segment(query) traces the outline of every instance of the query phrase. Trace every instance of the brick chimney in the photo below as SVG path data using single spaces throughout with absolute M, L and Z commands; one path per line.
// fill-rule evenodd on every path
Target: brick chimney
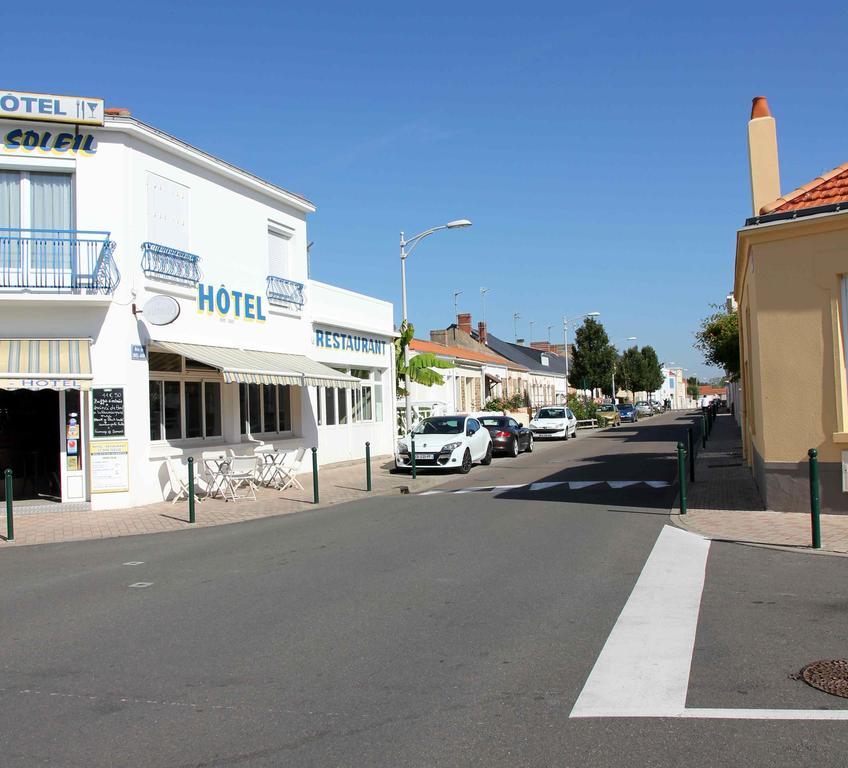
M 762 96 L 753 98 L 751 118 L 748 124 L 748 137 L 749 161 L 753 215 L 758 216 L 762 207 L 780 197 L 780 184 L 776 124 L 771 114 L 766 98 Z
M 535 342 L 531 342 L 530 347 L 537 350 L 545 352 L 550 352 L 550 344 L 546 341 L 539 341 Z
M 478 324 L 478 339 L 481 344 L 487 344 L 487 330 L 486 323 L 481 320 Z
M 466 334 L 470 335 L 472 330 L 472 317 L 470 313 L 461 313 L 457 315 L 457 321 L 458 329 Z
M 448 334 L 447 330 L 430 330 L 430 339 L 432 342 L 440 344 L 444 346 L 448 346 Z

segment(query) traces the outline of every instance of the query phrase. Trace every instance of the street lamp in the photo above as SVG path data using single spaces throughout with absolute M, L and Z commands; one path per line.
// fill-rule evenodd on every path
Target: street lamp
M 615 376 L 615 372 L 617 361 L 614 363 L 612 377 L 612 400 L 614 405 L 616 402 L 616 395 Z M 632 336 L 625 339 L 625 342 L 636 341 L 638 337 Z M 634 401 L 635 399 L 635 391 L 634 394 Z
M 593 312 L 585 313 L 572 318 L 567 318 L 563 315 L 563 331 L 564 345 L 565 367 L 565 383 L 566 401 L 567 403 L 568 391 L 569 362 L 568 349 L 568 343 L 567 339 L 568 335 L 568 323 L 573 322 L 590 317 L 595 317 L 600 316 L 601 312 Z
M 407 258 L 422 240 L 430 235 L 442 230 L 468 227 L 472 225 L 471 221 L 466 219 L 452 220 L 445 224 L 426 230 L 411 238 L 406 239 L 403 231 L 400 232 L 400 251 L 402 286 L 402 327 L 404 328 L 408 325 L 406 279 L 405 263 Z M 406 394 L 405 399 L 405 414 L 407 430 L 411 429 L 411 406 L 409 398 L 409 376 L 408 372 L 409 358 L 409 343 L 404 347 L 404 363 L 406 371 L 404 378 Z

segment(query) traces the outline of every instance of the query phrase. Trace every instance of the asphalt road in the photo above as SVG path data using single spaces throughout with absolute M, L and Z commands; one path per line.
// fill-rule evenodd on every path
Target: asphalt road
M 1 553 L 0 762 L 5 768 L 24 766 L 168 766 L 590 766 L 843 765 L 846 724 L 638 719 L 570 720 L 569 714 L 667 518 L 673 487 L 609 486 L 606 480 L 673 480 L 671 453 L 681 422 L 667 416 L 547 447 L 510 465 L 504 459 L 447 485 L 447 491 L 484 485 L 600 481 L 578 491 L 566 486 L 381 498 L 305 513 L 203 530 L 7 550 Z M 833 706 L 826 695 L 799 690 L 803 684 L 785 679 L 799 661 L 838 651 L 845 631 L 841 597 L 847 560 L 839 558 L 809 558 L 717 544 L 711 554 L 689 696 L 703 706 L 739 706 L 740 651 L 756 665 L 757 706 Z M 791 581 L 793 597 L 767 604 Z M 797 622 L 796 604 L 819 599 Z M 768 651 L 784 635 L 779 653 Z

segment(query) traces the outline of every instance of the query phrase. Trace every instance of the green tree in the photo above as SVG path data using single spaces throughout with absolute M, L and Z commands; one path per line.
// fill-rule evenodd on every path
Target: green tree
M 616 362 L 616 350 L 610 343 L 603 325 L 589 316 L 576 331 L 573 349 L 573 364 L 570 373 L 570 381 L 586 382 L 588 388 L 598 388 L 607 393 L 611 392 L 613 370 Z
M 693 376 L 687 377 L 687 394 L 692 398 L 697 400 L 700 395 L 700 388 L 698 382 L 697 377 Z
M 662 368 L 656 352 L 653 347 L 648 345 L 641 348 L 641 357 L 643 358 L 644 376 L 641 389 L 645 391 L 649 400 L 651 394 L 660 389 L 664 381 L 664 376 L 662 372 Z
M 703 320 L 700 329 L 695 335 L 696 340 L 695 347 L 701 351 L 707 364 L 722 368 L 731 380 L 738 380 L 740 372 L 740 351 L 738 313 L 734 311 L 729 311 L 719 305 L 712 305 L 717 311 Z
M 396 361 L 396 388 L 397 398 L 405 397 L 407 393 L 403 383 L 408 372 L 410 381 L 425 386 L 442 385 L 445 378 L 434 369 L 447 369 L 455 367 L 454 362 L 438 359 L 434 353 L 419 353 L 410 358 L 409 366 L 405 365 L 404 354 L 406 349 L 414 338 L 414 325 L 403 323 L 401 327 L 399 337 L 394 341 Z
M 635 392 L 644 389 L 645 373 L 645 359 L 635 345 L 623 352 L 618 361 L 617 370 L 617 376 L 624 389 L 630 392 L 635 400 Z

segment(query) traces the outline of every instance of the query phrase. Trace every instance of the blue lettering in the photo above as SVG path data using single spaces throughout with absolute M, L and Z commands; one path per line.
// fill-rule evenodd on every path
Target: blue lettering
M 82 151 L 90 153 L 94 152 L 93 146 L 94 138 L 94 134 L 88 134 L 85 138 L 84 144 L 82 148 Z
M 59 99 L 55 99 L 53 103 L 53 115 L 60 115 L 64 116 L 68 114 L 61 110 L 61 103 Z
M 358 337 L 354 337 L 353 342 L 353 346 L 355 351 L 360 351 L 361 343 L 361 337 L 356 336 Z
M 5 141 L 6 146 L 13 148 L 19 148 L 21 140 L 23 133 L 21 129 L 15 129 L 6 134 Z
M 42 137 L 39 143 L 39 148 L 43 150 L 49 150 L 48 144 L 52 136 L 50 132 L 45 132 Z
M 320 330 L 316 330 L 315 333 L 316 340 L 315 342 L 317 346 L 324 346 L 324 333 Z
M 230 312 L 231 302 L 230 295 L 226 288 L 222 286 L 216 293 L 216 305 L 218 312 L 222 315 L 226 315 Z
M 33 148 L 38 146 L 39 140 L 39 135 L 35 132 L 30 130 L 25 133 L 22 145 L 25 148 Z
M 33 111 L 33 104 L 37 101 L 37 97 L 29 97 L 25 96 L 20 98 L 24 105 L 26 111 Z
M 19 100 L 11 94 L 8 94 L 0 98 L 0 109 L 10 112 L 18 111 L 20 105 Z
M 62 133 L 57 136 L 54 148 L 58 151 L 62 152 L 67 150 L 70 146 L 73 139 L 73 135 L 68 133 Z
M 340 334 L 336 332 L 335 332 L 331 335 L 333 335 L 333 348 L 335 349 L 339 349 L 341 345 L 340 344 Z
M 213 286 L 207 286 L 199 282 L 198 287 L 198 311 L 205 311 L 211 313 L 214 307 L 213 300 Z
M 262 312 L 262 296 L 256 296 L 256 300 L 257 304 L 256 309 L 256 319 L 261 322 L 264 322 L 267 318 Z
M 244 310 L 245 318 L 251 320 L 256 319 L 254 312 L 255 300 L 256 297 L 252 294 L 248 293 L 244 293 Z
M 231 291 L 234 302 L 234 313 L 236 317 L 241 317 L 241 300 L 243 293 L 239 291 Z
M 43 98 L 38 98 L 38 112 L 41 114 L 52 114 L 52 109 L 53 101 L 49 99 Z
M 345 349 L 348 350 L 353 350 L 353 344 L 352 337 L 349 335 L 345 335 L 346 339 L 347 339 Z

